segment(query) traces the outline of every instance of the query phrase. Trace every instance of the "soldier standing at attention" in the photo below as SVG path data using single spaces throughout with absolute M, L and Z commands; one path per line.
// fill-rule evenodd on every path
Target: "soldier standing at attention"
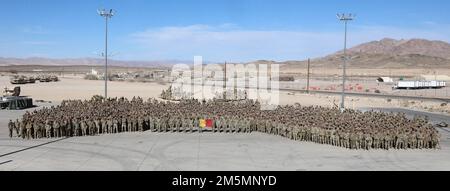
M 185 118 L 184 132 L 187 133 L 189 130 L 190 125 L 192 124 L 190 118 L 188 117 Z
M 130 119 L 129 122 L 130 123 L 128 129 L 129 133 L 130 132 L 134 131 L 134 126 L 135 126 L 134 122 L 134 118 L 131 116 L 128 118 Z
M 181 129 L 179 128 L 182 126 L 182 122 L 183 118 L 180 117 L 182 116 L 178 116 L 176 119 L 176 132 L 180 132 Z
M 109 117 L 107 121 L 107 125 L 108 129 L 107 127 L 107 133 L 113 133 L 113 122 L 111 117 L 110 118 Z
M 9 137 L 12 138 L 14 126 L 14 124 L 11 119 L 8 124 L 9 132 Z
M 45 121 L 40 121 L 36 124 L 38 124 L 39 131 L 39 135 L 41 138 L 45 138 L 46 136 L 45 125 Z
M 199 120 L 197 116 L 195 119 L 194 117 L 194 123 L 193 124 L 195 128 L 199 128 Z
M 118 133 L 119 132 L 118 125 L 119 127 L 119 123 L 117 119 L 114 119 L 113 122 L 113 133 Z
M 80 125 L 80 121 L 79 119 L 75 119 L 74 126 L 74 136 L 80 136 L 81 126 L 80 128 L 81 123 Z
M 174 119 L 171 117 L 169 117 L 167 123 L 168 128 L 167 131 L 171 131 L 173 129 L 174 125 Z
M 71 120 L 69 119 L 65 121 L 66 125 L 66 129 L 65 129 L 66 131 L 65 136 L 68 137 L 72 136 L 72 124 L 73 124 Z
M 133 129 L 134 133 L 136 131 L 138 131 L 139 123 L 138 117 L 136 115 L 133 119 L 134 123 Z
M 46 138 L 51 138 L 51 128 L 52 130 L 50 123 L 50 122 L 48 119 L 45 124 L 46 136 Z
M 55 137 L 59 138 L 60 136 L 60 126 L 58 121 L 55 121 L 54 123 L 54 127 L 53 131 L 54 133 L 54 137 Z
M 126 118 L 124 117 L 122 117 L 121 122 L 122 120 L 121 125 L 121 132 L 126 132 L 126 124 L 127 126 L 126 122 Z
M 144 121 L 141 115 L 139 115 L 138 120 L 138 130 L 139 132 L 143 132 L 144 130 L 143 124 L 144 126 Z
M 60 127 L 60 135 L 61 137 L 65 136 L 65 132 L 66 126 L 67 124 L 65 119 L 64 118 L 61 120 Z
M 157 132 L 161 132 L 162 131 L 161 126 L 161 120 L 158 116 L 158 118 L 156 118 L 155 122 L 155 126 L 157 130 Z
M 150 118 L 149 123 L 149 127 L 151 130 L 151 132 L 156 132 L 155 122 L 155 118 L 151 117 Z
M 40 126 L 41 122 L 36 122 L 33 127 L 34 133 L 34 137 L 37 138 L 41 138 L 40 131 Z
M 101 132 L 100 133 L 104 134 L 108 131 L 106 130 L 107 128 L 107 123 L 104 117 L 103 119 L 102 117 L 101 122 Z
M 145 118 L 145 125 L 146 123 L 145 129 L 150 130 L 151 129 L 150 126 L 151 116 L 149 115 L 148 114 Z
M 15 127 L 14 125 L 16 132 L 17 136 L 20 137 L 20 133 L 19 132 L 20 128 L 20 124 L 19 119 L 16 119 L 15 123 Z
M 20 124 L 20 134 L 23 139 L 25 139 L 26 135 L 26 129 L 25 125 L 26 127 L 26 122 L 24 121 L 23 120 Z
M 80 124 L 81 128 L 81 136 L 85 136 L 88 128 L 87 127 L 86 120 L 85 119 L 81 119 L 81 126 Z
M 32 135 L 32 122 L 28 122 L 26 125 L 26 135 L 27 139 L 33 138 Z

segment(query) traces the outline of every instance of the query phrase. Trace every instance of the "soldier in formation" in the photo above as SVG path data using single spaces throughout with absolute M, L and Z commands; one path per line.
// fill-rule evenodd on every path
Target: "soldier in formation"
M 173 102 L 158 101 L 152 98 L 146 101 L 138 97 L 131 100 L 125 98 L 80 100 L 72 100 L 64 101 L 58 106 L 27 112 L 23 115 L 22 119 L 15 122 L 10 121 L 8 127 L 11 138 L 14 128 L 20 137 L 29 139 L 46 138 L 66 136 L 92 136 L 102 134 L 143 131 L 162 132 L 182 132 L 191 133 L 205 131 L 200 126 L 201 121 L 207 119 L 212 120 L 211 131 L 221 133 L 248 133 L 256 131 L 280 136 L 298 141 L 306 141 L 353 149 L 432 149 L 439 148 L 440 137 L 438 132 L 425 118 L 417 118 L 409 119 L 403 114 L 385 113 L 372 111 L 364 112 L 353 110 L 346 110 L 342 112 L 337 108 L 328 108 L 316 106 L 304 107 L 297 104 L 293 105 L 279 106 L 274 110 L 261 110 L 261 106 L 257 101 L 247 100 L 236 102 L 227 102 L 215 100 L 198 102 L 200 101 L 192 99 L 183 99 L 177 103 Z
M 9 136 L 11 138 L 12 138 L 14 129 L 15 129 L 15 124 L 11 119 L 8 124 Z

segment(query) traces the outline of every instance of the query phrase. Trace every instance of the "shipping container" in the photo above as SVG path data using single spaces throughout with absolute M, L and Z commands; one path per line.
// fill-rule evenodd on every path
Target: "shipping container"
M 398 81 L 396 85 L 392 88 L 399 89 L 419 89 L 436 88 L 441 88 L 446 87 L 446 82 L 442 81 Z

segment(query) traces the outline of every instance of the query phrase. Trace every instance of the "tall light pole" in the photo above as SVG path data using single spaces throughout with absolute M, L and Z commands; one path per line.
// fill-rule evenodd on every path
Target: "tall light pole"
M 108 72 L 108 20 L 113 16 L 114 16 L 115 11 L 112 9 L 107 10 L 103 9 L 101 10 L 97 10 L 98 14 L 103 17 L 105 18 L 105 51 L 104 55 L 105 59 L 105 78 L 104 76 L 105 82 L 105 100 L 108 96 L 107 95 L 107 90 Z
M 346 73 L 346 65 L 347 59 L 348 59 L 346 54 L 347 44 L 347 25 L 348 21 L 352 21 L 354 19 L 354 15 L 350 14 L 346 15 L 347 14 L 337 14 L 337 18 L 341 21 L 343 21 L 345 25 L 345 29 L 344 46 L 344 52 L 343 61 L 344 59 L 343 66 L 343 71 L 342 94 L 340 107 L 341 111 L 343 111 L 345 107 L 343 106 L 345 106 L 344 101 L 345 103 L 345 91 Z
M 307 88 L 306 90 L 309 95 L 310 91 L 310 89 L 309 91 L 310 87 L 310 60 L 308 57 L 307 68 Z

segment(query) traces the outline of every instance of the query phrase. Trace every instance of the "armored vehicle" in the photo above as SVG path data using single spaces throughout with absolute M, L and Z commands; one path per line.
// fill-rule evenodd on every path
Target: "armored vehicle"
M 26 84 L 27 82 L 25 78 L 25 76 L 21 76 L 15 75 L 16 76 L 12 76 L 10 80 L 10 83 L 13 84 Z
M 25 79 L 26 83 L 35 83 L 35 81 L 36 81 L 34 77 L 30 76 L 31 77 L 26 77 Z
M 59 81 L 59 78 L 55 75 L 51 75 L 50 78 L 51 81 L 55 82 Z
M 2 97 L 0 97 L 0 109 L 19 110 L 28 108 L 33 107 L 33 99 L 25 96 L 20 96 L 20 87 L 16 87 L 12 90 L 9 90 L 5 87 L 4 93 Z
M 51 80 L 50 81 L 50 76 L 46 75 L 41 75 L 38 77 L 40 82 L 50 82 Z

